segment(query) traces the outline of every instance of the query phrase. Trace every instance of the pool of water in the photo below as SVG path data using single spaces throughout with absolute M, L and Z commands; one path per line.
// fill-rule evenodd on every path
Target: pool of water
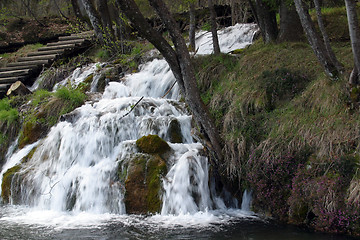
M 312 232 L 295 227 L 276 224 L 270 221 L 263 220 L 255 216 L 250 212 L 235 210 L 207 212 L 200 212 L 194 215 L 166 216 L 157 215 L 153 216 L 129 215 L 100 214 L 80 213 L 76 214 L 70 213 L 47 211 L 10 206 L 2 206 L 0 209 L 0 239 L 5 240 L 16 240 L 69 239 L 99 239 L 103 240 L 122 239 L 212 239 L 273 240 L 285 239 L 290 240 L 336 240 L 355 239 L 347 236 L 325 234 Z

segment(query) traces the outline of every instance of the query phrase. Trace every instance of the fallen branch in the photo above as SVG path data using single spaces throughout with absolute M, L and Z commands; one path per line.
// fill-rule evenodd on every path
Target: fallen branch
M 174 81 L 174 82 L 171 87 L 162 97 L 163 99 L 167 94 L 168 96 L 168 94 L 173 88 L 177 81 Z
M 130 114 L 133 110 L 140 102 L 144 97 L 144 96 L 140 98 L 135 104 L 136 105 L 133 105 L 131 109 L 128 111 L 130 112 L 128 112 L 120 118 L 123 118 Z

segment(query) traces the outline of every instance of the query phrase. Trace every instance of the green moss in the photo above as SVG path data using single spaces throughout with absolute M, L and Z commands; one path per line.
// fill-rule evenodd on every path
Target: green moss
M 26 121 L 23 126 L 23 130 L 20 136 L 19 141 L 19 148 L 23 148 L 25 145 L 33 143 L 37 141 L 43 134 L 44 130 L 44 126 L 41 124 L 35 121 Z
M 170 148 L 168 144 L 162 139 L 159 136 L 155 135 L 147 135 L 149 136 L 144 136 L 137 140 L 136 143 L 137 147 L 139 148 L 141 152 L 146 153 L 156 153 L 161 154 L 169 150 Z
M 9 203 L 11 195 L 11 185 L 13 176 L 21 169 L 21 165 L 17 165 L 9 169 L 4 173 L 3 177 L 3 181 L 1 186 L 2 190 L 1 195 L 2 198 L 5 203 Z
M 146 178 L 148 191 L 147 198 L 148 211 L 152 213 L 160 212 L 161 208 L 161 203 L 162 203 L 160 198 L 161 186 L 161 177 L 165 175 L 167 171 L 167 167 L 165 162 L 160 157 L 156 157 L 147 162 L 147 173 Z
M 120 181 L 126 174 L 125 187 L 126 191 L 125 196 L 125 205 L 128 213 L 145 214 L 159 212 L 161 207 L 161 178 L 166 174 L 167 170 L 165 161 L 157 154 L 137 154 L 131 159 L 127 170 L 122 169 L 118 172 Z
M 231 54 L 240 54 L 244 52 L 244 49 L 238 49 L 231 51 Z

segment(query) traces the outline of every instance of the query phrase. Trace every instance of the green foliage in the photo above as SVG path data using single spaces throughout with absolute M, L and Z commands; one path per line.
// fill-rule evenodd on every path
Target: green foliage
M 17 110 L 11 107 L 8 99 L 6 98 L 4 98 L 0 100 L 0 121 L 6 122 L 8 125 L 13 123 L 17 121 L 19 117 L 19 114 Z
M 111 58 L 111 54 L 108 50 L 102 49 L 100 49 L 96 54 L 96 59 L 97 57 L 98 61 L 106 61 Z
M 211 26 L 210 22 L 206 22 L 201 26 L 201 30 L 206 31 L 211 31 Z
M 34 106 L 37 106 L 45 100 L 49 100 L 48 99 L 52 94 L 52 93 L 48 91 L 43 89 L 38 89 L 40 90 L 37 90 L 33 93 L 32 98 L 31 104 Z
M 86 98 L 86 95 L 79 90 L 73 89 L 69 89 L 65 87 L 58 89 L 54 94 L 55 97 L 64 101 L 65 101 L 67 106 L 65 107 L 64 112 L 63 114 L 77 107 L 81 106 L 84 102 Z

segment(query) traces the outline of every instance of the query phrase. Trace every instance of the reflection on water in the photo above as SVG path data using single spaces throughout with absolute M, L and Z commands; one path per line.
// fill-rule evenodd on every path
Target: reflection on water
M 268 221 L 261 220 L 250 213 L 238 210 L 230 210 L 226 212 L 215 211 L 211 212 L 199 213 L 197 215 L 167 216 L 162 216 L 158 215 L 149 217 L 138 215 L 93 214 L 83 213 L 77 215 L 73 215 L 69 213 L 45 211 L 38 211 L 21 207 L 7 206 L 2 206 L 0 209 L 0 239 L 5 240 L 15 240 L 75 239 L 99 239 L 103 240 L 122 239 L 208 239 L 267 240 L 277 240 L 281 239 L 292 240 L 349 240 L 354 238 L 344 236 L 315 233 L 288 226 L 277 225 Z

